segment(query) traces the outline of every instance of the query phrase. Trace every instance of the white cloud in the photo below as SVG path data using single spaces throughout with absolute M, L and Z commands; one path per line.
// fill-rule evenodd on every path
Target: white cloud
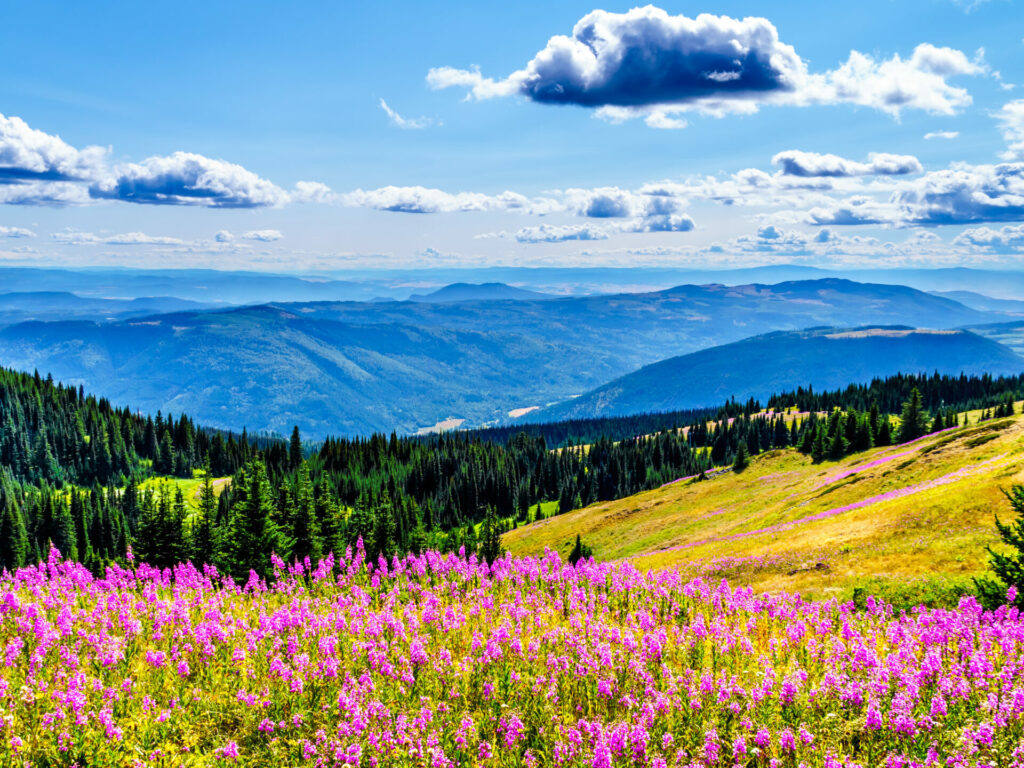
M 1001 157 L 1006 160 L 1019 160 L 1024 161 L 1024 98 L 1006 104 L 995 114 L 1000 125 L 1003 137 L 1008 145 L 1007 151 L 1002 152 Z
M 420 130 L 435 125 L 435 121 L 428 117 L 406 118 L 401 115 L 390 107 L 384 99 L 380 97 L 379 102 L 380 107 L 387 115 L 391 124 L 399 128 L 407 130 Z
M 543 213 L 552 209 L 552 201 L 542 199 L 533 201 L 520 194 L 508 191 L 495 195 L 471 192 L 449 193 L 439 189 L 416 186 L 387 186 L 371 190 L 358 189 L 340 196 L 342 203 L 348 206 L 407 213 L 443 213 L 477 211 L 514 211 Z
M 7 226 L 0 226 L 0 237 L 9 238 L 28 238 L 35 237 L 35 233 L 29 229 Z
M 337 202 L 339 197 L 329 186 L 319 182 L 300 181 L 295 184 L 291 197 L 292 202 L 305 203 L 314 203 L 327 204 Z
M 157 236 L 151 236 L 141 232 L 133 232 L 111 235 L 98 235 L 88 232 L 67 231 L 52 234 L 53 239 L 63 244 L 76 245 L 184 245 L 185 241 L 178 238 Z
M 516 241 L 522 243 L 550 243 L 570 241 L 582 241 L 605 240 L 609 235 L 605 229 L 590 224 L 576 225 L 553 225 L 543 224 L 538 226 L 524 227 L 515 232 L 513 236 Z
M 1024 251 L 1024 224 L 1005 226 L 999 229 L 993 229 L 986 227 L 965 230 L 953 240 L 954 244 L 975 247 L 995 252 L 1012 253 Z
M 951 140 L 956 138 L 960 135 L 958 131 L 937 131 L 926 133 L 923 138 L 926 140 L 943 139 Z
M 230 231 L 226 230 L 221 230 L 216 232 L 214 236 L 214 240 L 219 243 L 226 243 L 231 242 L 236 238 Z
M 289 201 L 288 193 L 242 166 L 192 153 L 178 151 L 168 156 L 153 156 L 140 163 L 128 163 L 117 168 L 112 176 L 95 182 L 89 189 L 92 197 L 138 203 L 169 205 L 194 205 L 218 208 L 241 208 L 279 206 Z
M 262 242 L 271 242 L 279 240 L 283 237 L 280 231 L 272 229 L 266 229 L 264 230 L 255 230 L 246 232 L 240 236 L 242 239 Z
M 777 153 L 772 159 L 772 163 L 781 167 L 784 174 L 803 177 L 844 177 L 862 175 L 901 175 L 919 173 L 923 171 L 921 163 L 913 156 L 882 153 L 870 153 L 866 163 L 851 160 L 832 154 L 823 154 L 793 150 Z
M 23 120 L 17 116 L 6 117 L 0 113 L 0 184 L 27 181 L 62 181 L 88 179 L 93 177 L 106 158 L 107 150 L 96 146 L 78 150 L 56 136 L 32 128 Z
M 641 116 L 654 128 L 684 128 L 680 113 L 693 110 L 713 116 L 756 111 L 759 104 L 799 105 L 847 103 L 871 107 L 898 117 L 902 109 L 918 109 L 934 114 L 953 114 L 972 102 L 967 90 L 948 84 L 947 78 L 990 72 L 980 59 L 972 61 L 961 51 L 924 43 L 916 47 L 908 60 L 896 55 L 883 60 L 855 51 L 835 70 L 813 75 L 791 45 L 782 43 L 773 24 L 768 19 L 751 17 L 740 20 L 705 13 L 691 19 L 650 5 L 618 14 L 596 9 L 579 20 L 569 36 L 556 35 L 521 69 L 500 80 L 483 76 L 478 69 L 435 68 L 428 71 L 427 82 L 433 88 L 465 87 L 470 98 L 479 100 L 516 95 L 544 104 L 569 104 L 596 109 L 596 116 L 615 122 Z

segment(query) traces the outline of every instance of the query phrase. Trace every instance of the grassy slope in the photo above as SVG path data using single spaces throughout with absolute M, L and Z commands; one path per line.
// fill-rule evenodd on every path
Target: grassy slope
M 917 577 L 972 576 L 986 569 L 985 546 L 996 543 L 992 514 L 1008 510 L 1000 489 L 1024 480 L 1024 417 L 1018 416 L 959 429 L 898 448 L 884 448 L 817 465 L 793 450 L 777 451 L 756 457 L 742 475 L 728 473 L 705 482 L 677 484 L 612 502 L 598 504 L 509 532 L 502 543 L 515 554 L 536 553 L 548 547 L 567 553 L 577 532 L 601 559 L 632 558 L 639 567 L 685 566 L 693 571 L 768 591 L 784 589 L 816 596 L 846 592 L 869 577 L 902 582 Z M 930 484 L 915 493 L 875 501 L 816 520 L 806 518 L 895 491 Z M 837 474 L 910 451 L 830 483 Z M 782 523 L 782 530 L 757 532 Z

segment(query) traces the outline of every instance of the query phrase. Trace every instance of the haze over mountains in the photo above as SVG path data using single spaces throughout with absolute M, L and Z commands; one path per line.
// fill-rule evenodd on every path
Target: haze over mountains
M 728 400 L 766 399 L 770 394 L 811 386 L 817 391 L 841 388 L 852 383 L 868 383 L 872 378 L 901 373 L 918 373 L 1015 375 L 1024 371 L 1024 358 L 998 342 L 965 330 L 933 330 L 891 326 L 844 329 L 832 328 L 770 333 L 660 361 L 606 384 L 579 397 L 530 414 L 530 420 L 556 420 L 690 409 Z
M 1009 316 L 970 308 L 955 301 L 906 287 L 828 279 L 769 284 L 681 286 L 662 291 L 567 297 L 510 298 L 527 292 L 496 286 L 456 286 L 439 292 L 441 301 L 287 302 L 237 308 L 166 313 L 125 319 L 19 323 L 0 330 L 0 364 L 31 371 L 36 369 L 144 411 L 185 412 L 209 426 L 287 432 L 295 423 L 310 437 L 395 430 L 408 433 L 441 422 L 467 427 L 507 420 L 510 411 L 555 403 L 594 389 L 652 363 L 773 331 L 792 331 L 818 326 L 900 325 L 941 329 L 1003 321 Z M 947 337 L 935 337 L 939 346 L 923 354 L 916 366 L 932 369 L 940 359 L 952 359 Z M 869 360 L 862 371 L 870 375 L 897 370 L 881 360 Z M 721 390 L 693 394 L 702 406 L 722 401 Z M 985 360 L 1011 367 L 1010 358 L 998 355 L 993 344 Z

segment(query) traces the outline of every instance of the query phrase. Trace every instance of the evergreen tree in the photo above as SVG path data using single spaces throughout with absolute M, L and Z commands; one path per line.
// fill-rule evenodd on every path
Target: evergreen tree
M 264 579 L 272 573 L 270 554 L 287 550 L 287 542 L 274 520 L 274 509 L 272 493 L 264 462 L 260 459 L 253 459 L 248 466 L 248 484 L 243 502 L 232 507 L 229 525 L 229 570 L 237 579 L 244 582 L 248 579 L 250 570 Z
M 295 511 L 292 523 L 292 536 L 293 540 L 292 557 L 302 563 L 308 557 L 313 565 L 323 557 L 321 538 L 316 511 L 313 491 L 308 464 L 302 460 L 299 469 L 299 475 L 294 496 L 295 500 Z
M 579 561 L 592 558 L 593 554 L 592 549 L 581 541 L 581 536 L 577 534 L 574 545 L 568 557 L 568 562 L 575 566 Z
M 502 555 L 501 538 L 501 533 L 494 507 L 488 507 L 482 524 L 479 551 L 479 556 L 490 565 Z
M 8 504 L 0 516 L 0 571 L 4 570 L 13 571 L 28 564 L 29 548 L 29 537 L 21 514 L 12 504 Z
M 298 426 L 294 426 L 290 439 L 289 450 L 289 463 L 292 468 L 296 468 L 303 462 L 303 451 L 301 438 Z
M 199 502 L 199 507 L 193 519 L 191 530 L 191 557 L 196 564 L 214 564 L 218 550 L 215 532 L 215 525 L 218 512 L 218 502 L 208 466 L 204 474 L 203 483 L 200 489 Z
M 732 467 L 734 472 L 740 473 L 749 466 L 749 458 L 747 450 L 747 445 L 745 441 L 741 440 L 738 445 L 736 453 Z
M 828 451 L 828 447 L 825 427 L 819 423 L 813 443 L 811 454 L 812 459 L 815 463 L 819 463 L 825 459 Z
M 1003 554 L 988 547 L 989 566 L 994 576 L 974 580 L 983 604 L 991 610 L 1009 601 L 1007 591 L 1012 588 L 1016 594 L 1011 602 L 1018 608 L 1024 608 L 1024 485 L 1016 484 L 1008 491 L 1004 492 L 1016 517 L 1012 522 L 1004 523 L 996 515 L 995 524 L 1000 538 L 1008 550 L 1008 554 Z
M 923 410 L 920 390 L 915 387 L 911 392 L 910 397 L 904 402 L 900 419 L 900 424 L 896 440 L 901 444 L 915 439 L 927 433 L 928 424 L 927 413 Z

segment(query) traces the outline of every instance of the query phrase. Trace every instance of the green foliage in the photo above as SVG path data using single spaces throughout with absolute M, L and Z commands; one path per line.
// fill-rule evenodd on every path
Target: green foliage
M 567 559 L 572 565 L 576 565 L 579 561 L 593 558 L 593 552 L 592 548 L 582 542 L 579 534 L 577 534 L 574 545 Z
M 928 429 L 928 414 L 923 410 L 921 392 L 915 387 L 906 401 L 904 402 L 900 418 L 900 424 L 896 439 L 898 443 L 904 443 L 915 439 L 927 433 Z
M 867 606 L 867 597 L 871 596 L 889 604 L 897 611 L 910 611 L 919 606 L 930 608 L 955 609 L 964 596 L 978 596 L 978 590 L 973 580 L 965 577 L 930 577 L 899 581 L 875 577 L 865 579 L 852 589 L 851 599 L 859 610 L 864 610 Z
M 991 609 L 1010 601 L 1019 608 L 1024 608 L 1024 485 L 1014 484 L 1010 490 L 1004 492 L 1012 510 L 1016 516 L 1014 520 L 1004 524 L 996 515 L 995 524 L 1000 538 L 1008 551 L 1006 554 L 987 548 L 989 555 L 989 563 L 993 576 L 975 580 L 982 603 Z M 1008 589 L 1015 593 L 1012 598 L 1008 596 Z

